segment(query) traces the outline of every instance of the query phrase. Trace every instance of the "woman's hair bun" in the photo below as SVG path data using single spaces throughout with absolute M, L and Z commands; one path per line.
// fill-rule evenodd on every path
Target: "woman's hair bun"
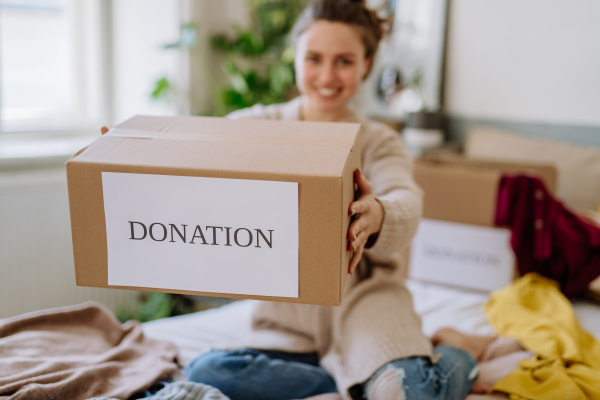
M 292 32 L 292 37 L 294 41 L 299 37 L 301 33 L 309 27 L 312 22 L 319 20 L 338 22 L 359 26 L 363 32 L 362 38 L 365 46 L 365 56 L 369 58 L 374 56 L 377 50 L 380 40 L 391 31 L 392 23 L 392 18 L 380 18 L 375 10 L 369 9 L 366 4 L 366 0 L 314 0 L 305 10 L 296 22 Z

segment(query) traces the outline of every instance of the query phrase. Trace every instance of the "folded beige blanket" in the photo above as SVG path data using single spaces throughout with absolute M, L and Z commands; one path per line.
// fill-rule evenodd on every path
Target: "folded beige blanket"
M 97 396 L 104 396 L 125 399 L 137 391 L 147 388 L 157 381 L 166 379 L 178 369 L 175 361 L 177 348 L 170 343 L 144 337 L 139 322 L 131 321 L 121 325 L 111 312 L 101 304 L 89 302 L 80 305 L 35 312 L 7 319 L 0 320 L 0 398 L 14 400 L 36 399 L 53 400 L 82 400 Z

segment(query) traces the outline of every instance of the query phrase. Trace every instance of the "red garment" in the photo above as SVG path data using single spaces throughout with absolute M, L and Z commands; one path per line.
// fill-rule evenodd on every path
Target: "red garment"
M 562 292 L 568 297 L 574 297 L 584 291 L 594 279 L 600 275 L 600 228 L 586 222 L 570 211 L 550 194 L 541 180 L 531 176 L 520 175 L 516 176 L 502 176 L 499 187 L 495 219 L 495 225 L 511 228 L 511 245 L 515 253 L 521 275 L 532 271 L 559 282 Z

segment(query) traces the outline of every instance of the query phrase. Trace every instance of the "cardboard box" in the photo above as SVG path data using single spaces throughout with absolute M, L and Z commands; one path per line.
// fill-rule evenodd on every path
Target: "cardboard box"
M 555 193 L 557 177 L 556 168 L 551 164 L 506 163 L 469 158 L 448 152 L 434 153 L 416 161 L 414 176 L 417 183 L 425 192 L 423 217 L 427 218 L 482 226 L 493 227 L 497 194 L 500 177 L 504 174 L 512 174 L 523 173 L 535 175 L 542 179 L 550 192 Z
M 415 162 L 414 176 L 417 183 L 425 192 L 423 219 L 409 251 L 405 255 L 411 278 L 487 291 L 501 287 L 510 282 L 516 274 L 514 259 L 509 242 L 511 233 L 506 229 L 493 227 L 499 181 L 504 173 L 528 173 L 538 175 L 552 192 L 556 186 L 556 169 L 551 165 L 544 165 L 490 162 L 462 157 L 450 153 L 437 153 Z
M 360 124 L 259 120 L 233 120 L 203 117 L 144 117 L 138 116 L 119 125 L 73 156 L 67 163 L 67 170 L 76 280 L 79 286 L 129 289 L 327 305 L 340 305 L 351 253 L 346 250 L 346 236 L 350 221 L 347 210 L 354 196 L 353 170 L 360 166 Z

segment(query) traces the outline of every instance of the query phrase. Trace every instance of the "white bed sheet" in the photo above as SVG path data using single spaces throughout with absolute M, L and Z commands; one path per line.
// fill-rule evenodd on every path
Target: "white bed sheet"
M 494 330 L 484 313 L 484 307 L 488 297 L 488 293 L 442 285 L 411 280 L 407 280 L 407 285 L 413 296 L 415 309 L 422 319 L 424 333 L 428 336 L 432 336 L 439 327 L 449 326 L 467 333 L 482 334 L 494 333 Z M 582 328 L 586 330 L 600 341 L 600 305 L 596 302 L 584 300 L 576 300 L 572 302 L 575 314 Z
M 179 360 L 182 365 L 186 365 L 197 356 L 214 346 L 221 343 L 235 343 L 250 333 L 251 329 L 251 313 L 256 301 L 248 300 L 234 302 L 220 307 L 186 315 L 161 319 L 143 324 L 143 331 L 148 337 L 170 341 L 179 348 Z
M 180 364 L 186 365 L 199 354 L 216 345 L 223 343 L 234 344 L 250 333 L 250 316 L 256 301 L 246 300 L 235 302 L 218 308 L 178 317 L 167 318 L 143 324 L 143 330 L 148 337 L 172 341 L 180 350 Z M 413 296 L 415 309 L 422 319 L 424 333 L 430 337 L 439 327 L 448 326 L 468 333 L 489 334 L 494 332 L 483 311 L 484 305 L 488 297 L 487 293 L 423 282 L 408 280 L 407 285 Z M 600 306 L 592 302 L 576 301 L 573 307 L 582 327 L 600 340 Z

